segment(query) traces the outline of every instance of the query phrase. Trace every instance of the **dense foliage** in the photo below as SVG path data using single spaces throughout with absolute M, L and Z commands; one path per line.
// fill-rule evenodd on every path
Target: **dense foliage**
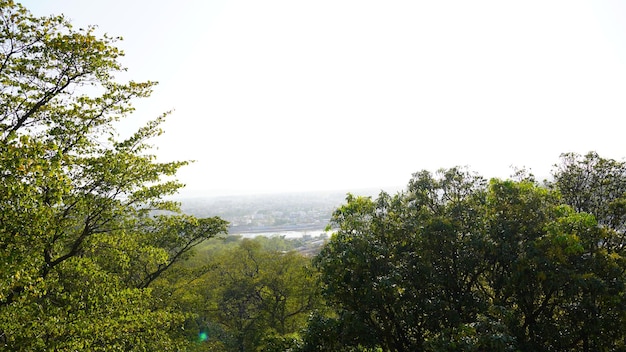
M 160 134 L 161 116 L 129 137 L 120 139 L 115 132 L 114 123 L 132 111 L 131 100 L 138 97 L 147 97 L 154 83 L 116 82 L 112 74 L 123 70 L 117 60 L 122 53 L 114 46 L 115 38 L 95 36 L 95 28 L 75 29 L 61 16 L 37 18 L 11 0 L 0 0 L 0 348 L 16 351 L 65 350 L 175 350 L 185 341 L 178 338 L 185 314 L 158 304 L 153 295 L 151 285 L 165 270 L 188 255 L 190 249 L 204 240 L 226 231 L 226 223 L 218 218 L 199 219 L 182 215 L 152 216 L 154 210 L 176 211 L 176 204 L 162 200 L 182 186 L 170 178 L 185 162 L 158 163 L 148 152 L 147 140 Z
M 346 350 L 380 348 L 385 351 L 609 351 L 626 349 L 625 245 L 624 222 L 626 211 L 626 165 L 591 153 L 584 157 L 573 154 L 563 155 L 561 164 L 556 167 L 552 184 L 540 185 L 529 174 L 517 180 L 487 180 L 461 169 L 442 170 L 435 175 L 425 171 L 415 174 L 405 191 L 393 196 L 383 193 L 376 199 L 349 196 L 346 204 L 335 212 L 333 220 L 338 230 L 316 259 L 322 278 L 324 295 L 338 314 L 309 326 L 310 350 Z
M 310 259 L 292 250 L 300 241 L 274 237 L 258 237 L 254 239 L 237 239 L 232 236 L 223 241 L 211 241 L 201 246 L 196 257 L 180 265 L 157 283 L 170 299 L 177 302 L 181 310 L 194 312 L 195 318 L 186 321 L 185 330 L 191 333 L 190 338 L 201 334 L 203 341 L 197 344 L 198 351 L 282 351 L 300 346 L 299 332 L 306 326 L 310 313 L 322 307 L 316 275 L 310 268 Z M 195 277 L 191 282 L 188 277 Z

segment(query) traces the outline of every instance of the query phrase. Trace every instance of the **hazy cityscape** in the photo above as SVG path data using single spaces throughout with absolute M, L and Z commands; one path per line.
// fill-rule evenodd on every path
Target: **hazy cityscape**
M 245 235 L 256 234 L 275 235 L 284 235 L 288 237 L 295 237 L 307 235 L 317 236 L 322 233 L 328 224 L 334 210 L 345 202 L 346 193 L 368 196 L 376 196 L 380 190 L 372 189 L 354 191 L 338 191 L 272 194 L 186 198 L 180 199 L 182 209 L 184 213 L 200 217 L 218 216 L 230 222 L 229 233 Z

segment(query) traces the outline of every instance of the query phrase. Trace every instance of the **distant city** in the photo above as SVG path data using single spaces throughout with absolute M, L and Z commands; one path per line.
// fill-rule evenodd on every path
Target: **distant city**
M 365 196 L 377 196 L 380 190 L 374 189 L 367 189 L 354 191 L 345 191 L 294 193 L 241 196 L 200 197 L 193 198 L 189 197 L 180 199 L 182 209 L 184 213 L 200 217 L 218 216 L 230 222 L 229 233 L 245 235 L 256 234 L 298 236 L 310 234 L 317 236 L 326 228 L 330 221 L 333 211 L 345 202 L 347 193 Z

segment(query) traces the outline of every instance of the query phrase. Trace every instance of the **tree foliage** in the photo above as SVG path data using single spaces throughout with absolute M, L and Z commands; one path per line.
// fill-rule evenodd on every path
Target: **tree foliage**
M 518 181 L 493 179 L 488 182 L 481 177 L 459 168 L 442 170 L 435 175 L 425 171 L 414 174 L 405 191 L 392 196 L 382 192 L 377 199 L 349 196 L 346 204 L 336 210 L 332 220 L 337 230 L 315 261 L 321 275 L 324 296 L 335 310 L 337 315 L 312 319 L 305 340 L 305 350 L 363 350 L 380 348 L 385 351 L 606 351 L 624 348 L 626 310 L 624 292 L 626 263 L 620 245 L 622 237 L 619 206 L 624 193 L 622 188 L 624 165 L 614 161 L 600 159 L 592 154 L 584 159 L 568 154 L 555 173 L 555 182 L 547 187 L 536 183 L 532 177 L 521 177 Z M 334 340 L 324 339 L 320 331 Z
M 561 163 L 555 166 L 553 173 L 554 179 L 551 186 L 559 191 L 565 203 L 571 205 L 576 211 L 583 212 L 593 215 L 601 226 L 605 229 L 605 238 L 597 244 L 609 250 L 623 252 L 626 245 L 625 239 L 626 227 L 626 163 L 600 157 L 596 152 L 591 152 L 583 156 L 572 153 L 562 154 Z
M 192 282 L 184 278 L 189 276 L 184 274 L 166 276 L 172 281 L 165 284 L 173 290 L 170 296 L 184 306 L 183 310 L 195 311 L 195 317 L 186 322 L 186 330 L 197 334 L 204 333 L 207 339 L 199 346 L 200 350 L 206 349 L 224 351 L 282 351 L 298 347 L 301 339 L 299 333 L 306 326 L 309 314 L 322 306 L 316 277 L 309 267 L 310 259 L 305 257 L 294 251 L 280 251 L 264 248 L 268 243 L 266 238 L 261 237 L 257 239 L 243 239 L 237 242 L 225 243 L 214 250 L 212 255 L 176 266 L 182 270 L 196 270 L 204 273 Z
M 180 215 L 153 216 L 154 211 L 177 211 L 176 204 L 163 199 L 179 190 L 181 184 L 170 179 L 185 162 L 157 162 L 146 141 L 161 134 L 159 126 L 165 115 L 149 123 L 127 138 L 119 138 L 113 124 L 132 113 L 132 99 L 149 96 L 154 82 L 116 82 L 114 74 L 123 70 L 118 61 L 122 53 L 114 46 L 118 38 L 96 35 L 96 28 L 75 29 L 63 16 L 36 17 L 11 0 L 0 0 L 0 210 L 0 346 L 12 350 L 165 350 L 174 348 L 178 326 L 185 317 L 166 307 L 156 307 L 150 284 L 166 269 L 183 258 L 200 241 L 226 231 L 226 223 L 218 218 L 197 219 Z

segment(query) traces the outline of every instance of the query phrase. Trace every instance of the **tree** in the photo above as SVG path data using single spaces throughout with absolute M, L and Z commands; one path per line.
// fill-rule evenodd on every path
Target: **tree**
M 230 244 L 226 244 L 212 256 L 190 266 L 186 263 L 178 266 L 204 271 L 203 275 L 193 282 L 183 281 L 179 289 L 171 294 L 180 302 L 185 301 L 198 314 L 193 321 L 188 321 L 188 331 L 203 331 L 208 337 L 203 348 L 220 344 L 220 350 L 233 351 L 280 351 L 297 346 L 300 340 L 299 333 L 306 324 L 309 314 L 321 305 L 316 276 L 306 268 L 311 260 L 293 251 L 287 252 L 265 249 L 261 246 L 267 241 L 260 239 L 243 239 L 234 247 Z
M 177 205 L 163 198 L 176 192 L 183 185 L 170 179 L 186 162 L 157 163 L 146 142 L 161 133 L 159 126 L 166 114 L 149 123 L 128 138 L 119 139 L 113 124 L 132 112 L 132 99 L 150 96 L 154 82 L 116 83 L 114 74 L 123 70 L 117 60 L 122 54 L 114 45 L 118 38 L 96 35 L 96 28 L 76 29 L 62 16 L 34 17 L 25 8 L 11 0 L 0 0 L 0 246 L 0 346 L 14 350 L 166 350 L 176 347 L 177 325 L 184 317 L 168 307 L 156 307 L 150 286 L 157 277 L 201 241 L 226 231 L 226 223 L 219 218 L 197 219 L 184 216 L 153 216 L 154 211 L 177 211 Z
M 462 324 L 472 322 L 476 312 L 483 306 L 473 291 L 484 268 L 474 249 L 480 242 L 470 236 L 475 220 L 472 216 L 478 204 L 472 197 L 484 182 L 481 178 L 459 169 L 441 171 L 441 178 L 435 179 L 428 171 L 415 174 L 406 192 L 392 197 L 383 192 L 375 202 L 368 198 L 348 196 L 347 203 L 335 212 L 332 219 L 338 230 L 316 259 L 316 264 L 320 268 L 325 297 L 340 311 L 338 315 L 359 321 L 366 331 L 372 331 L 380 347 L 387 351 L 424 350 L 433 339 L 445 339 L 457 333 Z M 373 347 L 370 339 L 353 339 L 354 346 Z
M 523 177 L 517 181 L 493 179 L 487 182 L 481 177 L 454 167 L 434 175 L 424 170 L 414 175 L 405 191 L 392 196 L 382 193 L 376 199 L 348 196 L 347 202 L 334 213 L 332 220 L 337 230 L 315 261 L 320 272 L 324 297 L 336 311 L 335 315 L 317 317 L 311 321 L 305 341 L 317 342 L 327 348 L 317 349 L 305 342 L 305 350 L 363 350 L 380 348 L 384 351 L 549 351 L 604 351 L 624 349 L 626 300 L 623 294 L 626 268 L 623 254 L 615 250 L 618 246 L 605 244 L 617 230 L 608 228 L 601 219 L 565 204 L 558 189 L 538 185 L 532 177 Z M 319 331 L 325 331 L 342 345 L 337 346 L 322 338 Z M 587 194 L 597 192 L 597 183 L 588 184 Z M 596 203 L 604 209 L 612 208 L 601 201 Z M 601 189 L 618 187 L 607 182 Z
M 573 153 L 562 154 L 560 163 L 553 168 L 553 182 L 548 185 L 560 193 L 564 202 L 579 212 L 592 218 L 597 224 L 593 231 L 587 231 L 584 236 L 580 236 L 584 249 L 578 264 L 586 269 L 585 274 L 576 278 L 580 285 L 578 293 L 582 299 L 581 304 L 570 307 L 568 318 L 575 322 L 576 330 L 579 335 L 583 349 L 589 351 L 596 350 L 624 348 L 625 338 L 623 329 L 626 309 L 626 298 L 623 293 L 626 286 L 624 274 L 626 263 L 626 163 L 610 159 L 603 158 L 593 151 L 583 156 Z M 583 232 L 577 229 L 576 233 Z
M 615 250 L 621 253 L 625 250 L 626 244 L 626 163 L 600 157 L 597 153 L 591 152 L 583 156 L 573 153 L 561 154 L 561 164 L 555 165 L 553 172 L 554 181 L 549 185 L 561 193 L 564 202 L 572 207 L 577 211 L 592 214 L 601 226 L 608 230 L 606 238 L 597 244 L 610 250 Z

